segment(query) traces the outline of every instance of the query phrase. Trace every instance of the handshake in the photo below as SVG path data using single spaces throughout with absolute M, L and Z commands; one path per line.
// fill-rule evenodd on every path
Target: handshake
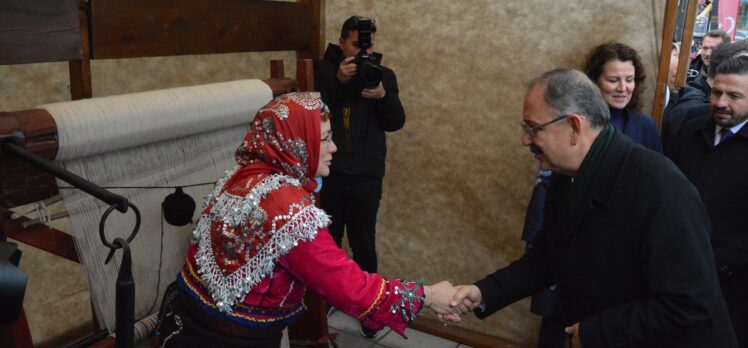
M 459 285 L 455 286 L 446 280 L 423 288 L 425 297 L 424 305 L 428 307 L 436 313 L 439 319 L 445 322 L 449 322 L 456 323 L 461 322 L 461 316 L 479 307 L 483 301 L 482 294 L 479 288 L 474 285 Z M 568 344 L 569 347 L 581 348 L 579 322 L 569 326 L 564 329 L 565 333 L 569 335 L 570 342 Z M 564 346 L 568 346 L 565 342 Z
M 459 285 L 455 286 L 446 280 L 432 285 L 424 287 L 425 300 L 424 305 L 434 311 L 437 315 L 439 319 L 443 321 L 456 323 L 461 321 L 461 317 L 477 308 L 483 301 L 480 289 L 474 285 Z

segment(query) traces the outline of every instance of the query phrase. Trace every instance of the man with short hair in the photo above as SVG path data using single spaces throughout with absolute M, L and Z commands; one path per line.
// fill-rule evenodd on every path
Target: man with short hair
M 693 76 L 688 79 L 688 81 L 692 81 L 696 79 L 697 76 L 707 76 L 711 56 L 714 48 L 723 43 L 730 43 L 731 41 L 730 37 L 724 30 L 711 30 L 706 33 L 703 38 L 702 45 L 699 55 L 694 58 L 689 65 L 689 76 Z
M 451 304 L 463 311 L 474 308 L 476 316 L 483 318 L 508 305 L 556 283 L 573 347 L 736 347 L 735 338 L 719 288 L 709 241 L 709 223 L 707 214 L 694 188 L 669 160 L 636 144 L 608 124 L 609 111 L 596 85 L 578 70 L 558 69 L 544 74 L 531 83 L 524 102 L 522 144 L 529 147 L 542 167 L 554 171 L 548 192 L 543 226 L 531 248 L 521 258 L 472 285 L 460 286 Z
M 694 105 L 704 102 L 708 103 L 711 90 L 712 79 L 708 77 L 709 67 L 712 63 L 713 53 L 715 49 L 724 44 L 729 44 L 731 41 L 727 33 L 721 30 L 711 30 L 705 35 L 702 47 L 701 52 L 690 64 L 688 74 L 687 84 L 679 92 L 678 100 L 664 116 L 663 119 L 667 119 L 670 113 L 674 113 L 678 114 Z
M 399 91 L 395 72 L 381 64 L 382 55 L 373 51 L 377 28 L 373 19 L 353 15 L 345 21 L 342 27 L 338 45 L 329 44 L 323 59 L 315 62 L 315 85 L 332 114 L 331 123 L 334 142 L 339 148 L 333 156 L 330 175 L 324 179 L 321 191 L 321 206 L 333 218 L 329 230 L 337 244 L 341 246 L 343 234 L 347 233 L 353 260 L 366 272 L 377 273 L 377 259 L 375 238 L 377 214 L 381 197 L 386 155 L 386 133 L 400 130 L 405 122 L 405 113 L 399 97 Z M 371 42 L 367 49 L 368 63 L 375 66 L 381 74 L 381 82 L 361 75 L 364 63 L 358 60 L 362 42 L 368 33 Z M 362 326 L 362 335 L 368 338 L 374 337 L 375 333 Z M 374 87 L 368 84 L 375 81 Z
M 675 151 L 678 146 L 676 139 L 684 124 L 696 117 L 701 116 L 711 111 L 711 105 L 710 101 L 711 91 L 711 85 L 716 73 L 716 68 L 720 63 L 740 54 L 748 54 L 748 42 L 744 41 L 727 43 L 718 46 L 712 53 L 710 59 L 710 68 L 706 79 L 708 90 L 706 94 L 690 85 L 684 87 L 685 92 L 679 99 L 676 105 L 665 111 L 662 122 L 661 133 L 664 154 L 672 159 Z
M 711 242 L 721 287 L 736 333 L 740 347 L 748 347 L 748 221 L 745 217 L 745 199 L 748 195 L 748 103 L 748 52 L 742 52 L 719 64 L 716 69 L 711 97 L 711 113 L 707 112 L 685 124 L 677 140 L 677 149 L 672 159 L 698 190 L 710 217 L 712 229 Z

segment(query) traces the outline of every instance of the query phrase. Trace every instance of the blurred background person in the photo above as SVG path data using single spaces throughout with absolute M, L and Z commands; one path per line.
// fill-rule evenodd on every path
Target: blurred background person
M 651 117 L 640 112 L 642 106 L 641 97 L 646 77 L 644 67 L 638 54 L 631 46 L 612 41 L 595 47 L 588 56 L 583 71 L 598 87 L 610 110 L 610 124 L 617 130 L 629 137 L 636 143 L 657 152 L 663 152 L 656 124 Z

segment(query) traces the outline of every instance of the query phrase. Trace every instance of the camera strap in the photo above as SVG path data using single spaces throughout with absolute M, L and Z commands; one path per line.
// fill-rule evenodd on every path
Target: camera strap
M 350 106 L 344 106 L 343 109 L 343 127 L 345 135 L 346 143 L 346 149 L 350 149 L 350 138 L 351 134 L 350 129 L 350 116 L 351 110 Z

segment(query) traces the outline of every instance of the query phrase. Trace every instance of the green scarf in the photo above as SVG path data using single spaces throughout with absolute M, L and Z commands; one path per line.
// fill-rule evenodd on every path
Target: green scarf
M 571 214 L 579 208 L 582 198 L 586 195 L 595 173 L 605 152 L 613 138 L 615 131 L 614 127 L 608 123 L 599 134 L 591 146 L 580 167 L 575 178 L 570 191 L 570 202 Z

